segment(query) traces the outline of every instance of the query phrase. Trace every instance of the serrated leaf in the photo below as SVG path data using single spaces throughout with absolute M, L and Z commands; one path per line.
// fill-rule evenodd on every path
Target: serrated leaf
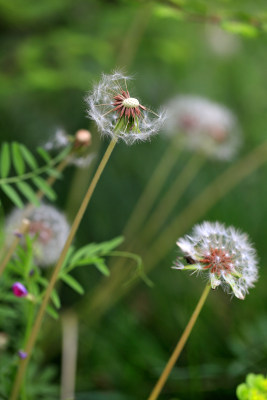
M 57 196 L 56 195 L 56 194 L 49 184 L 42 178 L 38 176 L 37 176 L 32 179 L 35 185 L 51 200 L 55 200 Z
M 21 192 L 29 201 L 31 203 L 38 207 L 40 204 L 40 202 L 33 190 L 29 185 L 28 183 L 24 182 L 17 182 L 16 185 Z
M 2 146 L 1 153 L 0 165 L 1 171 L 1 176 L 5 179 L 8 175 L 10 168 L 11 163 L 10 154 L 10 150 L 9 145 L 8 143 L 4 143 Z
M 25 169 L 25 164 L 22 156 L 20 151 L 20 147 L 18 143 L 14 142 L 13 142 L 11 146 L 12 155 L 12 159 L 16 172 L 20 175 L 22 175 L 24 173 Z
M 23 203 L 16 191 L 11 186 L 7 184 L 4 184 L 0 186 L 2 189 L 9 198 L 17 207 L 22 208 L 24 207 Z
M 48 163 L 51 161 L 51 158 L 47 151 L 40 147 L 39 148 L 38 146 L 37 151 L 42 158 Z
M 27 149 L 27 147 L 22 144 L 20 144 L 20 151 L 24 159 L 27 163 L 33 170 L 38 168 L 38 165 L 36 160 L 32 153 Z
M 66 274 L 61 274 L 60 276 L 62 280 L 63 281 L 75 291 L 80 294 L 84 294 L 84 290 L 83 288 L 78 281 L 71 276 Z

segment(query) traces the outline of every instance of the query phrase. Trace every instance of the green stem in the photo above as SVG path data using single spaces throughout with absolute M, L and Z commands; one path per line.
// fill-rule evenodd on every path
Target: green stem
M 138 201 L 128 221 L 123 234 L 127 239 L 131 238 L 138 231 L 145 220 L 149 211 L 152 207 L 165 182 L 168 175 L 175 164 L 178 158 L 181 151 L 181 146 L 178 150 L 177 141 L 177 136 L 171 142 L 166 149 L 164 154 L 161 159 L 156 168 Z
M 184 347 L 201 311 L 208 295 L 210 290 L 210 283 L 205 288 L 189 321 L 185 329 L 174 350 L 167 364 L 155 386 L 150 395 L 148 400 L 156 400 L 162 390 L 167 379 L 168 378 Z
M 197 196 L 187 206 L 168 226 L 158 237 L 150 248 L 145 257 L 144 263 L 150 270 L 156 264 L 160 262 L 168 252 L 172 249 L 174 240 L 188 229 L 212 207 L 234 187 L 247 176 L 257 169 L 261 165 L 266 162 L 267 156 L 267 142 L 264 142 L 237 163 L 230 166 L 212 182 Z
M 134 18 L 131 18 L 132 24 L 130 28 L 124 37 L 117 61 L 117 65 L 129 68 L 133 61 L 138 49 L 140 43 L 147 27 L 149 23 L 153 8 L 153 4 L 151 1 L 147 1 L 144 5 L 140 6 Z
M 189 228 L 213 206 L 247 176 L 252 173 L 263 164 L 267 161 L 267 140 L 253 150 L 236 163 L 227 168 L 227 170 L 222 173 L 217 177 L 197 196 L 188 205 L 159 236 L 148 249 L 143 260 L 146 273 L 150 271 L 160 262 L 173 247 L 175 239 L 182 234 Z M 136 281 L 126 287 L 120 288 L 123 281 L 127 278 L 125 268 L 121 265 L 118 273 L 114 273 L 112 278 L 107 281 L 102 281 L 98 287 L 94 289 L 89 304 L 86 295 L 83 301 L 86 306 L 85 311 L 86 315 L 85 320 L 88 321 L 89 316 L 93 319 L 98 319 L 124 295 L 128 291 L 136 284 Z
M 19 394 L 20 389 L 31 355 L 34 346 L 43 320 L 46 308 L 50 299 L 51 294 L 56 282 L 63 263 L 69 248 L 71 244 L 79 226 L 95 188 L 104 169 L 116 144 L 116 139 L 113 139 L 110 143 L 100 163 L 84 198 L 74 220 L 68 237 L 58 261 L 55 267 L 47 288 L 42 302 L 36 318 L 28 341 L 25 350 L 27 354 L 27 359 L 21 360 L 19 366 L 11 395 L 10 400 L 16 400 Z
M 161 227 L 165 223 L 177 204 L 179 200 L 190 184 L 201 167 L 205 160 L 206 159 L 198 154 L 197 155 L 193 155 L 184 168 L 177 176 L 175 180 L 172 184 L 170 188 L 161 200 L 159 205 L 153 212 L 141 233 L 141 238 L 140 242 L 143 244 L 149 240 L 158 232 L 159 232 Z

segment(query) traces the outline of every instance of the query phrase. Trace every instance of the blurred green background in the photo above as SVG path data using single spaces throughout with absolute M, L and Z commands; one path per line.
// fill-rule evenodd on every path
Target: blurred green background
M 43 144 L 61 127 L 71 134 L 81 128 L 89 128 L 93 133 L 93 147 L 101 156 L 109 141 L 100 139 L 95 127 L 86 117 L 85 95 L 100 77 L 102 72 L 108 73 L 119 67 L 134 77 L 134 94 L 155 109 L 173 96 L 179 94 L 196 94 L 226 105 L 236 114 L 244 135 L 241 157 L 265 140 L 267 127 L 266 115 L 267 99 L 266 69 L 267 65 L 266 6 L 265 1 L 171 1 L 145 2 L 139 1 L 49 0 L 37 2 L 32 0 L 0 1 L 0 132 L 1 141 L 17 140 L 24 143 L 31 149 Z M 82 280 L 88 294 L 83 300 L 65 288 L 60 289 L 65 309 L 75 307 L 79 317 L 79 356 L 77 370 L 77 400 L 126 400 L 143 399 L 147 397 L 177 341 L 204 286 L 204 281 L 170 268 L 177 254 L 174 239 L 172 250 L 150 275 L 155 285 L 151 288 L 140 282 L 114 305 L 112 299 L 106 304 L 107 312 L 99 318 L 86 310 L 86 303 L 92 301 L 90 295 L 103 279 L 96 271 L 87 269 L 77 272 L 77 279 Z M 244 302 L 231 298 L 219 289 L 211 294 L 189 341 L 160 398 L 164 400 L 201 399 L 235 399 L 235 388 L 249 372 L 266 373 L 267 340 L 266 273 L 267 165 L 264 165 L 240 183 L 205 215 L 205 219 L 216 220 L 238 227 L 249 234 L 257 249 L 260 260 L 260 280 Z M 123 142 L 117 146 L 96 190 L 76 239 L 76 245 L 107 240 L 120 235 L 137 200 L 159 161 L 167 142 L 162 133 L 150 142 L 127 147 Z M 71 221 L 85 190 L 93 169 L 75 171 L 69 167 L 63 179 L 54 186 L 58 194 L 57 206 L 66 210 Z M 177 206 L 176 213 L 189 203 L 210 181 L 227 167 L 224 163 L 209 160 L 194 180 Z M 48 320 L 42 342 L 46 355 L 45 362 L 60 367 L 60 326 Z M 174 176 L 186 162 L 188 155 L 184 153 L 177 163 Z M 4 198 L 5 212 L 9 211 L 12 205 Z M 57 333 L 51 338 L 50 330 Z M 129 277 L 134 269 L 129 267 Z

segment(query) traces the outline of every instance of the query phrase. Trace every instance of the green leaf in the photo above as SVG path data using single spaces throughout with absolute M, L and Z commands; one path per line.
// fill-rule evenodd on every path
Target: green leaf
M 22 201 L 17 193 L 11 186 L 7 184 L 4 184 L 0 186 L 5 193 L 16 206 L 20 208 L 24 208 L 22 207 L 24 206 Z
M 63 281 L 75 291 L 80 294 L 84 294 L 84 290 L 82 286 L 80 285 L 78 281 L 73 278 L 72 276 L 64 274 L 61 274 L 60 276 Z
M 33 190 L 29 185 L 28 183 L 24 182 L 17 182 L 16 185 L 21 192 L 29 201 L 31 203 L 38 207 L 40 204 L 40 202 Z
M 8 143 L 4 143 L 2 146 L 1 153 L 0 166 L 1 172 L 1 176 L 5 179 L 8 175 L 10 168 L 11 163 L 10 154 L 9 144 Z
M 22 156 L 20 151 L 20 147 L 18 143 L 14 142 L 13 142 L 11 146 L 12 152 L 12 156 L 13 162 L 16 172 L 20 175 L 22 175 L 24 173 L 25 169 L 25 164 Z
M 46 307 L 46 312 L 53 318 L 57 320 L 59 315 L 58 314 L 54 309 L 54 308 L 49 305 Z
M 51 158 L 47 151 L 40 147 L 39 148 L 38 146 L 37 151 L 42 158 L 43 158 L 45 162 L 50 163 L 51 159 Z
M 258 36 L 259 33 L 257 28 L 247 23 L 232 21 L 223 21 L 221 25 L 222 28 L 227 31 L 234 34 L 238 34 L 243 35 L 243 36 L 252 38 Z
M 109 270 L 105 264 L 104 260 L 100 259 L 99 258 L 98 262 L 97 262 L 94 264 L 95 266 L 103 275 L 108 276 L 110 275 L 110 271 Z
M 59 297 L 56 291 L 57 290 L 53 290 L 51 294 L 51 297 L 52 301 L 57 309 L 59 309 L 61 305 L 61 302 Z
M 51 200 L 55 200 L 57 196 L 56 195 L 56 194 L 49 184 L 42 178 L 38 176 L 37 176 L 32 179 L 36 186 Z
M 124 238 L 123 236 L 120 236 L 108 241 L 101 243 L 102 251 L 105 255 L 106 254 L 115 248 L 116 248 L 123 242 Z
M 62 177 L 62 173 L 55 169 L 51 168 L 50 168 L 46 170 L 46 173 L 50 176 L 52 176 L 58 179 Z
M 20 144 L 20 151 L 24 159 L 33 170 L 38 168 L 38 166 L 37 162 L 34 157 L 32 153 L 28 150 L 26 146 L 22 144 Z

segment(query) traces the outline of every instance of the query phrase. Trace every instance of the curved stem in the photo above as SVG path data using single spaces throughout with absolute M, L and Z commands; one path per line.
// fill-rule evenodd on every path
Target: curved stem
M 15 380 L 10 400 L 16 400 L 19 394 L 22 381 L 26 371 L 27 366 L 29 362 L 34 345 L 42 323 L 46 308 L 50 299 L 51 294 L 56 282 L 63 263 L 69 248 L 76 233 L 87 207 L 99 179 L 105 167 L 116 144 L 117 140 L 113 139 L 110 143 L 98 167 L 90 185 L 73 222 L 69 235 L 56 265 L 48 285 L 41 305 L 39 310 L 30 336 L 25 349 L 28 358 L 20 361 L 18 371 Z
M 160 377 L 150 395 L 148 400 L 156 400 L 158 397 L 167 379 L 184 347 L 193 328 L 196 322 L 202 308 L 205 302 L 210 290 L 210 283 L 205 288 L 190 319 L 185 329 L 174 350 L 169 360 Z

